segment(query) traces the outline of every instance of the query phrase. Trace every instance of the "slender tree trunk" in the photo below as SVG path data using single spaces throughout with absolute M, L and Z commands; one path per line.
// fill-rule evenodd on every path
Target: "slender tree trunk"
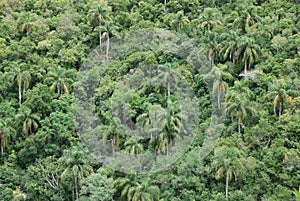
M 24 82 L 23 85 L 23 97 L 25 95 L 26 87 L 26 82 Z
M 170 72 L 169 71 L 168 78 L 168 90 L 167 88 L 168 92 L 168 97 L 170 97 L 170 93 L 171 83 L 169 82 L 171 82 L 170 78 L 171 80 L 170 76 Z
M 102 34 L 100 30 L 99 31 L 99 47 L 101 53 L 102 51 Z M 101 23 L 100 18 L 99 16 L 99 27 L 101 27 Z
M 79 198 L 78 189 L 78 183 L 77 185 L 78 181 L 77 183 L 77 178 L 75 175 L 75 190 L 76 200 L 80 199 Z
M 115 136 L 114 132 L 110 135 L 112 135 L 112 137 L 111 141 L 112 139 L 111 143 L 112 151 L 112 155 L 114 155 L 115 151 L 114 147 L 115 141 Z
M 61 92 L 60 90 L 61 88 L 61 83 L 59 82 L 57 82 L 57 92 L 59 96 Z
M 0 130 L 0 134 L 1 146 L 1 156 L 5 155 L 4 154 L 4 144 L 3 140 L 4 142 L 3 132 L 4 131 Z
M 218 102 L 218 109 L 220 109 L 221 105 L 220 101 L 221 97 L 221 85 L 222 87 L 221 83 L 219 83 L 218 88 L 217 100 Z
M 228 199 L 228 189 L 229 181 L 228 174 L 226 174 L 226 199 Z
M 172 141 L 171 137 L 168 141 L 167 150 L 167 157 L 169 154 L 170 150 L 172 146 Z
M 169 141 L 167 144 L 166 150 L 167 148 L 166 153 L 167 157 L 169 154 Z
M 241 132 L 241 125 L 242 124 L 238 123 L 238 129 L 239 135 Z
M 282 102 L 280 100 L 279 107 L 279 118 L 281 116 L 282 112 Z
M 244 73 L 246 76 L 247 72 L 247 61 L 245 61 L 244 69 Z
M 107 38 L 106 51 L 106 62 L 108 62 L 108 61 L 109 57 L 108 59 L 109 55 L 109 50 L 110 42 L 109 33 L 107 33 Z
M 19 89 L 18 93 L 19 91 L 19 102 L 21 105 L 22 101 L 22 89 L 21 82 L 18 86 L 18 91 Z

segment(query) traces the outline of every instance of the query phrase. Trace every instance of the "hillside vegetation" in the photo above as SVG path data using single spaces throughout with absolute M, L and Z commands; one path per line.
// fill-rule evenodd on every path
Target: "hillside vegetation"
M 265 201 L 300 200 L 300 29 L 300 8 L 298 0 L 160 0 L 0 0 L 0 201 L 18 200 L 85 201 L 127 201 L 226 200 Z M 176 36 L 193 41 L 194 46 L 180 46 L 186 58 L 160 49 L 132 50 L 130 45 L 121 47 L 128 52 L 112 60 L 114 40 L 119 40 L 128 33 L 141 30 L 161 31 L 165 38 Z M 137 161 L 140 155 L 150 153 L 167 160 L 176 152 L 185 153 L 169 167 L 161 170 L 140 174 L 124 169 L 113 168 L 96 159 L 94 150 L 105 142 L 112 157 L 118 152 L 127 153 L 132 162 Z M 196 103 L 175 95 L 176 85 L 184 81 L 197 98 Z M 128 135 L 120 125 L 125 122 L 136 124 L 146 129 L 147 136 Z M 129 94 L 132 78 L 141 83 L 141 75 L 152 76 L 152 72 L 156 73 L 158 82 L 140 84 L 133 93 Z M 96 118 L 88 117 L 86 108 L 78 103 L 78 97 L 84 103 L 92 100 L 92 109 Z M 192 130 L 197 130 L 192 142 L 186 146 L 179 143 L 184 142 L 186 133 Z M 131 37 L 131 46 L 143 44 L 142 37 Z M 199 61 L 207 71 L 202 73 L 190 63 Z M 204 153 L 203 148 L 209 139 L 218 138 L 216 142 L 209 144 L 208 153 Z M 106 66 L 98 78 L 97 66 Z M 83 69 L 93 67 L 86 78 Z M 90 133 L 82 129 L 83 125 L 89 125 Z M 116 120 L 116 111 L 125 118 Z M 156 135 L 152 135 L 152 128 L 159 128 Z M 91 148 L 91 142 L 103 141 Z M 164 160 L 157 164 L 158 168 L 165 165 Z M 218 115 L 223 122 L 213 120 Z M 173 40 L 175 45 L 181 41 L 177 38 Z M 93 91 L 93 98 L 89 97 L 89 90 Z

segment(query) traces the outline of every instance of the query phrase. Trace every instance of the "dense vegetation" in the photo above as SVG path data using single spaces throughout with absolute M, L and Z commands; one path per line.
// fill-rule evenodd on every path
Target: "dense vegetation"
M 0 0 L 0 135 L 1 149 L 0 172 L 0 200 L 83 200 L 188 200 L 258 200 L 267 201 L 300 199 L 300 62 L 300 9 L 298 0 L 225 0 L 221 1 L 209 0 L 143 0 Z M 75 126 L 73 114 L 74 91 L 77 73 L 94 51 L 103 52 L 108 61 L 108 40 L 114 36 L 143 28 L 160 28 L 189 37 L 206 50 L 205 54 L 211 71 L 204 77 L 183 60 L 175 55 L 160 51 L 139 51 L 123 56 L 111 64 L 97 85 L 95 111 L 101 123 L 100 134 L 115 149 L 121 149 L 135 156 L 148 151 L 167 156 L 172 147 L 173 138 L 185 122 L 177 116 L 181 111 L 178 102 L 167 86 L 146 86 L 132 96 L 127 106 L 134 122 L 146 125 L 151 116 L 149 107 L 156 107 L 170 116 L 159 135 L 149 141 L 134 137 L 126 136 L 116 124 L 109 109 L 118 80 L 144 66 L 166 65 L 171 69 L 176 69 L 189 84 L 198 98 L 199 122 L 199 132 L 185 155 L 168 169 L 150 174 L 132 174 L 116 171 L 96 162 L 87 148 L 83 146 Z M 217 102 L 216 108 L 222 109 L 226 118 L 215 148 L 203 160 L 199 160 L 199 152 L 206 138 L 203 134 L 210 124 L 212 111 L 212 102 Z M 205 81 L 213 82 L 211 91 Z

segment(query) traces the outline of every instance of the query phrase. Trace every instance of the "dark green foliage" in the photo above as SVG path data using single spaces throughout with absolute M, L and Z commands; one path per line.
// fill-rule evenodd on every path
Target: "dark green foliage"
M 0 201 L 19 200 L 84 201 L 93 200 L 118 201 L 161 200 L 243 200 L 251 201 L 300 200 L 300 68 L 299 59 L 300 35 L 299 0 L 238 0 L 234 1 L 198 0 L 96 0 L 0 0 Z M 140 154 L 153 153 L 167 158 L 175 148 L 187 150 L 185 154 L 167 169 L 147 174 L 134 174 L 112 170 L 95 159 L 95 155 L 86 148 L 80 132 L 80 122 L 93 124 L 97 120 L 100 124 L 95 135 L 89 136 L 91 140 L 100 139 L 109 144 L 109 149 L 112 154 L 120 150 L 136 159 Z M 188 58 L 182 58 L 174 53 L 151 49 L 131 51 L 130 47 L 124 47 L 126 54 L 110 62 L 112 41 L 123 34 L 143 28 L 160 28 L 189 37 L 203 50 L 202 54 L 186 46 L 181 50 Z M 119 88 L 121 82 L 146 69 L 150 71 L 143 76 L 156 76 L 159 83 L 139 83 L 138 89 L 130 96 Z M 92 101 L 96 120 L 89 117 L 75 121 L 73 109 L 77 107 L 75 93 L 86 102 Z M 197 98 L 197 105 L 190 109 L 188 103 L 182 103 L 175 93 L 177 86 L 181 81 L 187 83 Z M 120 127 L 126 123 L 133 123 L 150 132 L 151 137 L 130 136 Z M 193 129 L 198 129 L 194 141 L 187 147 L 177 147 L 176 138 L 181 134 Z M 221 136 L 212 146 L 205 157 L 201 156 L 209 131 L 215 126 L 223 127 L 210 137 Z M 99 54 L 109 65 L 105 72 L 91 71 L 89 80 L 79 80 L 87 67 L 100 67 Z M 206 58 L 207 71 L 205 76 L 191 65 L 197 61 Z M 197 111 L 197 128 L 188 128 L 193 124 L 187 121 L 185 112 Z M 120 105 L 125 117 L 118 122 L 113 108 Z M 214 120 L 213 115 L 223 115 L 224 119 L 219 125 L 210 125 Z M 90 100 L 88 90 L 95 91 L 95 99 Z M 78 108 L 83 118 L 87 111 L 85 107 Z M 138 38 L 131 38 L 132 43 L 139 45 Z M 158 128 L 158 133 L 153 136 L 151 132 Z M 98 59 L 91 61 L 91 56 Z

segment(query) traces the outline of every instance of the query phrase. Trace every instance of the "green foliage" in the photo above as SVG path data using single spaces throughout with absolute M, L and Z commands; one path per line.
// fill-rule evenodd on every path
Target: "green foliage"
M 186 0 L 143 1 L 131 0 L 23 0 L 0 0 L 0 200 L 50 200 L 54 201 L 89 200 L 250 200 L 299 200 L 300 156 L 299 133 L 300 129 L 299 28 L 299 0 L 244 1 Z M 176 147 L 176 140 L 179 135 L 193 129 L 185 118 L 196 110 L 199 114 L 199 129 L 193 143 L 186 148 L 187 152 L 167 170 L 143 175 L 124 174 L 107 168 L 102 164 L 93 160 L 91 153 L 83 147 L 73 116 L 74 88 L 87 101 L 91 100 L 84 92 L 89 89 L 96 92 L 94 112 L 99 122 L 97 137 L 107 143 L 111 152 L 123 151 L 135 157 L 150 152 L 168 158 Z M 111 42 L 124 33 L 143 28 L 163 28 L 192 38 L 203 50 L 203 55 L 207 58 L 206 75 L 189 65 L 201 58 L 195 58 L 195 50 L 182 48 L 189 57 L 186 61 L 178 56 L 159 50 L 129 51 L 111 63 Z M 212 113 L 225 116 L 224 128 L 216 146 L 202 161 L 198 159 L 211 122 Z M 134 93 L 118 93 L 120 81 L 140 73 L 148 66 L 157 78 L 158 86 L 153 83 L 143 83 Z M 121 105 L 126 118 L 145 132 L 146 139 L 133 135 L 127 136 L 116 119 L 112 107 Z M 190 108 L 189 102 L 180 103 L 175 93 L 182 80 L 188 83 L 197 98 L 198 104 Z M 109 66 L 105 72 L 92 71 L 87 81 L 76 82 L 88 65 L 99 66 L 98 61 L 89 61 L 91 53 L 96 59 L 102 52 Z M 94 88 L 87 88 L 88 81 L 96 83 Z M 81 117 L 86 115 L 86 108 L 80 108 Z M 81 122 L 94 122 L 92 118 L 87 117 Z M 137 38 L 130 38 L 134 44 L 140 44 Z

